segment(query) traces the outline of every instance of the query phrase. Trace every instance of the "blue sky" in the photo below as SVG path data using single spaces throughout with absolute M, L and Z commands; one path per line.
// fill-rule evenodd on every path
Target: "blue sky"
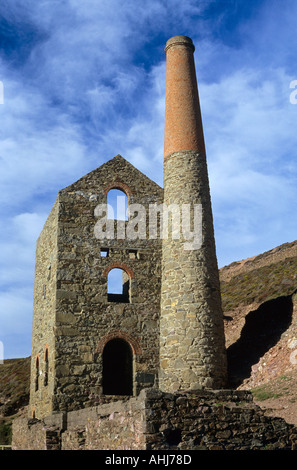
M 0 336 L 5 358 L 30 356 L 31 338 L 35 248 L 36 240 L 55 200 L 57 192 L 116 155 L 120 154 L 157 183 L 163 185 L 163 149 L 165 70 L 164 46 L 170 37 L 181 34 L 192 37 L 196 47 L 195 58 L 206 144 L 219 266 L 259 254 L 283 243 L 297 239 L 296 199 L 297 106 L 290 101 L 290 83 L 297 78 L 296 53 L 296 32 L 297 2 L 293 0 L 182 0 L 84 0 L 0 0 L 0 77 L 4 91 L 4 103 L 0 105 L 1 122 L 0 135 L 1 224 L 0 229 L 1 259 L 0 282 Z

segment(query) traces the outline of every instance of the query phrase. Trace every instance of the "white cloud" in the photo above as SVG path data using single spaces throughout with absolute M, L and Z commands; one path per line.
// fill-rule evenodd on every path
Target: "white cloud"
M 22 245 L 26 243 L 30 245 L 36 241 L 42 229 L 48 214 L 26 213 L 16 215 L 13 219 L 12 224 L 14 231 L 16 240 L 23 244 Z
M 21 286 L 29 283 L 32 287 L 32 279 L 34 278 L 35 250 L 36 241 L 42 229 L 48 214 L 42 213 L 22 213 L 10 218 L 2 219 L 2 227 L 0 235 L 0 240 L 1 260 L 0 264 L 1 268 L 0 274 L 1 286 L 8 286 L 15 285 Z
M 201 45 L 201 60 L 205 68 L 213 70 L 216 64 L 218 72 L 212 81 L 207 74 L 199 83 L 199 88 L 204 125 L 217 240 L 217 248 L 220 265 L 227 264 L 234 260 L 244 258 L 272 248 L 278 244 L 296 239 L 296 224 L 293 216 L 297 192 L 295 181 L 297 168 L 295 161 L 297 138 L 295 128 L 297 108 L 290 103 L 290 91 L 289 87 L 292 77 L 290 69 L 283 61 L 283 57 L 266 60 L 265 54 L 261 62 L 257 57 L 258 52 L 255 48 L 255 60 L 251 60 L 252 47 L 246 43 L 238 51 L 215 42 L 210 44 L 207 39 L 205 48 Z M 237 67 L 229 70 L 221 65 L 227 60 Z M 250 34 L 261 37 L 261 33 L 253 30 Z M 239 54 L 243 55 L 239 61 Z
M 29 320 L 31 318 L 24 314 L 29 310 L 32 310 L 32 301 L 30 301 L 31 292 L 24 289 L 12 289 L 7 292 L 0 292 L 1 314 L 1 339 L 5 345 L 5 341 L 2 340 L 6 335 L 26 333 L 31 332 L 32 324 Z
M 0 291 L 1 319 L 0 342 L 3 344 L 4 358 L 19 357 L 26 357 L 30 355 L 31 351 L 32 317 L 33 298 L 31 289 L 22 288 L 16 287 L 4 292 Z
M 35 244 L 41 230 L 48 214 L 26 213 L 22 213 L 2 221 L 2 227 L 0 235 L 0 249 L 1 253 L 0 270 L 0 281 L 1 285 L 0 294 L 0 304 L 1 308 L 0 315 L 1 324 L 0 333 L 0 340 L 4 346 L 4 353 L 5 357 L 16 357 L 29 355 L 31 350 L 31 336 L 33 304 L 34 271 L 35 259 Z

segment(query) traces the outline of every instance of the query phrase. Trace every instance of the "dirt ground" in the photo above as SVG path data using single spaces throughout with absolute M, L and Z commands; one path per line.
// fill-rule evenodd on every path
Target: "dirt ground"
M 287 422 L 297 426 L 297 369 L 286 373 L 273 380 L 258 387 L 251 389 L 254 397 L 254 402 L 259 406 L 266 411 L 268 416 L 275 416 L 283 418 Z M 244 388 L 248 388 L 248 384 Z

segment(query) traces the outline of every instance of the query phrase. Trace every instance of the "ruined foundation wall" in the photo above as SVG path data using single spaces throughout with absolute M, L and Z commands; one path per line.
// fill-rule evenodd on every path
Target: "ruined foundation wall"
M 156 389 L 151 388 L 142 391 L 137 397 L 83 410 L 55 414 L 41 421 L 29 421 L 21 417 L 13 421 L 13 450 L 34 449 L 88 450 L 230 450 L 251 450 L 272 449 L 295 450 L 297 446 L 297 428 L 280 418 L 268 417 L 252 400 L 252 395 L 246 391 L 223 390 L 215 391 L 200 391 L 176 394 L 163 393 Z
M 67 430 L 62 434 L 61 450 L 75 450 L 79 449 L 86 450 L 145 450 L 145 412 L 142 400 L 136 398 L 132 398 L 126 402 L 120 401 L 95 407 L 89 410 L 76 411 L 68 413 L 67 418 Z
M 208 391 L 202 390 L 191 393 L 167 394 L 152 390 L 147 392 L 146 399 L 146 406 L 148 421 L 146 439 L 146 448 L 150 450 L 261 450 L 274 450 L 281 449 L 292 450 L 297 448 L 297 428 L 287 423 L 283 419 L 265 416 L 264 411 L 253 403 L 252 394 L 247 391 L 225 390 Z

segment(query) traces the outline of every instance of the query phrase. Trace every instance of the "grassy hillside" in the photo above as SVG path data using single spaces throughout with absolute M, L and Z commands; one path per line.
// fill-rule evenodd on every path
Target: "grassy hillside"
M 293 294 L 297 288 L 297 257 L 295 258 L 286 258 L 281 261 L 244 272 L 235 275 L 227 282 L 221 279 L 221 289 L 223 308 L 224 312 L 230 311 L 236 308 L 240 305 L 249 305 L 255 302 L 262 303 L 281 296 L 285 296 Z

